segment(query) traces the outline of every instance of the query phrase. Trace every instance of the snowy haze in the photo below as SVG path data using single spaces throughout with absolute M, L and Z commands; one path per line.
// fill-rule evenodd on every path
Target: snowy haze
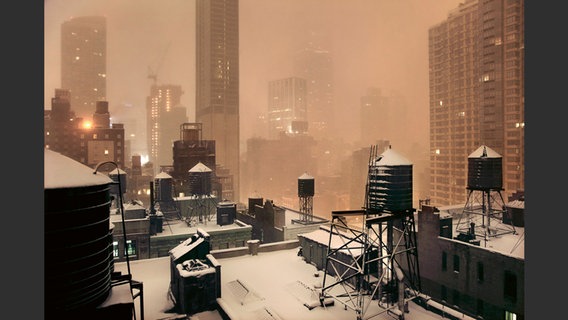
M 318 33 L 328 39 L 328 47 L 333 56 L 336 112 L 347 124 L 358 125 L 359 100 L 369 86 L 380 87 L 385 93 L 394 90 L 403 95 L 412 111 L 412 124 L 418 125 L 416 132 L 427 136 L 428 108 L 428 28 L 446 18 L 449 11 L 461 2 L 456 0 L 357 0 L 241 0 L 239 4 L 241 141 L 253 136 L 266 136 L 265 132 L 255 132 L 255 118 L 266 111 L 268 82 L 292 75 L 292 53 L 307 43 L 310 32 Z M 55 89 L 60 87 L 60 40 L 61 24 L 70 17 L 86 15 L 105 15 L 107 19 L 107 97 L 112 115 L 113 106 L 128 104 L 141 111 L 145 110 L 145 99 L 152 83 L 148 77 L 148 68 L 157 69 L 159 84 L 180 84 L 184 92 L 181 103 L 187 107 L 189 120 L 195 120 L 195 1 L 187 0 L 156 1 L 152 0 L 45 0 L 45 39 L 45 61 L 44 108 L 49 109 Z M 343 133 L 350 139 L 358 139 L 358 130 L 346 128 Z

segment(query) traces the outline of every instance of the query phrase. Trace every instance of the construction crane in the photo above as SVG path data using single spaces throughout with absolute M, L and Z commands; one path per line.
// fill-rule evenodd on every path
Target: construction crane
M 166 54 L 170 46 L 171 42 L 170 40 L 165 48 L 162 54 L 162 55 L 157 62 L 155 68 L 152 68 L 149 64 L 148 69 L 148 73 L 147 78 L 152 79 L 154 86 L 157 82 L 157 80 L 158 72 L 160 68 L 161 67 Z

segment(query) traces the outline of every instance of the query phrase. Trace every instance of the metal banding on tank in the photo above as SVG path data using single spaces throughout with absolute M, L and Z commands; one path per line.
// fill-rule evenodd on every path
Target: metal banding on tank
M 99 173 L 94 174 L 93 169 L 53 151 L 45 150 L 44 206 L 45 224 L 45 306 L 46 316 L 61 316 L 67 313 L 95 307 L 107 298 L 111 289 L 111 275 L 114 265 L 112 250 L 112 234 L 109 218 L 111 202 L 110 191 L 111 179 Z

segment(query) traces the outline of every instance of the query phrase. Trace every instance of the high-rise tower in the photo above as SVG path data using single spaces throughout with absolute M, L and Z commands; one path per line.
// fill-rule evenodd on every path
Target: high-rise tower
M 431 186 L 430 198 L 437 206 L 466 203 L 467 161 L 468 155 L 480 145 L 486 145 L 503 156 L 503 178 L 505 191 L 509 195 L 524 188 L 524 1 L 491 0 L 487 1 L 468 0 L 450 12 L 446 20 L 430 28 L 429 33 L 430 109 Z
M 146 106 L 147 110 L 147 135 L 149 158 L 155 165 L 156 172 L 160 166 L 171 166 L 173 161 L 173 144 L 179 137 L 179 126 L 187 121 L 186 109 L 180 103 L 183 92 L 180 85 L 152 85 L 150 94 L 147 98 Z
M 233 179 L 233 199 L 226 200 L 239 201 L 239 163 L 240 159 L 239 144 L 240 140 L 239 127 L 239 19 L 238 0 L 197 0 L 196 21 L 196 122 L 203 124 L 203 138 L 207 140 L 215 140 L 217 162 L 230 171 Z
M 70 104 L 77 117 L 89 118 L 96 106 L 96 102 L 106 100 L 106 73 L 107 45 L 106 18 L 102 16 L 86 16 L 73 18 L 64 22 L 61 28 L 61 87 L 70 91 Z
M 333 131 L 334 123 L 334 106 L 333 63 L 331 53 L 321 45 L 314 40 L 309 43 L 301 50 L 297 52 L 294 58 L 294 63 L 295 75 L 305 79 L 307 83 L 307 99 L 308 121 L 309 133 L 317 139 L 327 138 Z
M 295 133 L 299 131 L 303 133 L 308 129 L 307 120 L 306 87 L 306 83 L 305 79 L 294 77 L 291 77 L 282 79 L 270 81 L 268 88 L 269 93 L 268 104 L 269 138 L 277 139 L 281 132 L 290 133 Z

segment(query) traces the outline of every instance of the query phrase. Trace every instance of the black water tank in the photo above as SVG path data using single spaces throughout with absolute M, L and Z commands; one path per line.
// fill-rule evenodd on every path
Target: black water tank
M 127 177 L 126 172 L 117 168 L 110 172 L 109 171 L 109 176 L 115 183 L 111 185 L 111 189 L 110 190 L 111 194 L 118 195 L 122 195 L 126 193 L 127 191 Z
M 306 173 L 305 173 L 298 178 L 298 195 L 299 197 L 303 197 L 314 196 L 315 190 L 314 178 Z
M 378 157 L 371 164 L 369 175 L 368 208 L 371 213 L 394 213 L 407 211 L 412 209 L 412 202 L 413 198 L 412 189 L 413 185 L 412 180 L 412 163 L 404 157 L 393 150 L 389 148 Z
M 168 174 L 164 172 L 160 172 L 154 179 L 155 201 L 162 202 L 168 202 L 173 201 L 173 178 Z
M 45 265 L 44 271 L 45 275 L 45 318 L 62 318 L 71 314 L 81 313 L 85 310 L 93 310 L 107 298 L 111 289 L 111 274 L 114 267 L 112 251 L 112 233 L 110 219 L 110 186 L 113 180 L 101 173 L 94 174 L 94 170 L 76 161 L 51 150 L 45 148 L 44 159 L 44 167 Z
M 468 156 L 468 189 L 473 190 L 502 190 L 502 156 L 487 146 L 482 146 Z
M 212 191 L 212 170 L 202 163 L 200 162 L 188 171 L 188 175 L 189 187 L 191 195 L 210 195 Z

